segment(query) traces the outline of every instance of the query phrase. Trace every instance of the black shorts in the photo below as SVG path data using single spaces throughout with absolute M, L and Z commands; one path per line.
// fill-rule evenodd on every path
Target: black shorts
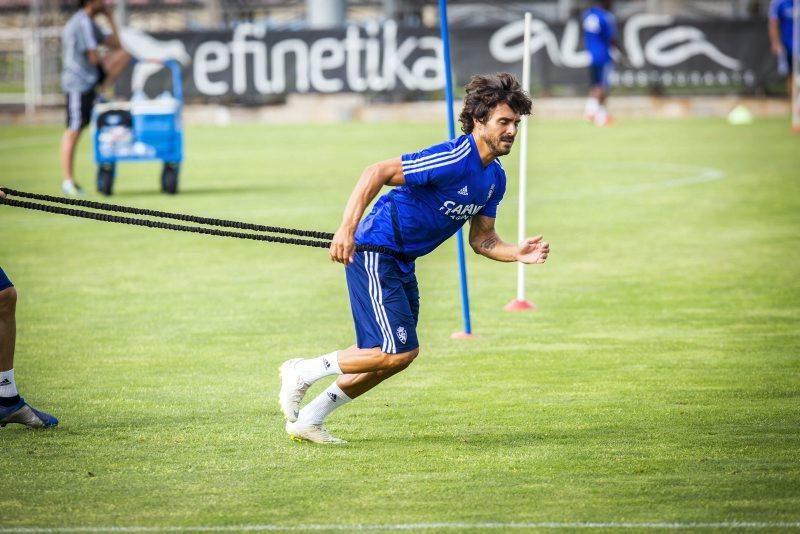
M 96 88 L 103 83 L 106 78 L 106 73 L 102 67 L 98 65 L 98 80 L 93 88 L 85 92 L 76 91 L 67 93 L 66 98 L 66 125 L 68 130 L 79 131 L 88 125 L 91 119 L 92 108 L 97 97 Z
M 97 65 L 98 77 L 98 79 L 95 85 L 95 87 L 97 87 L 103 84 L 103 83 L 106 79 L 107 75 L 102 65 Z
M 92 109 L 96 96 L 96 90 L 93 88 L 85 92 L 73 91 L 66 94 L 66 128 L 73 131 L 80 131 L 89 124 L 91 117 Z

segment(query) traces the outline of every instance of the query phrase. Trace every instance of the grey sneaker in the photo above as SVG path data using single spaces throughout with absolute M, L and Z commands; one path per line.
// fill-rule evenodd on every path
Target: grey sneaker
M 345 444 L 348 442 L 330 434 L 322 424 L 310 424 L 298 422 L 293 422 L 287 421 L 286 426 L 286 431 L 291 440 L 301 442 L 306 441 L 323 444 Z
M 281 365 L 280 370 L 281 388 L 279 394 L 279 403 L 286 419 L 291 422 L 295 422 L 298 416 L 300 404 L 304 396 L 310 385 L 306 383 L 295 369 L 297 362 L 301 361 L 301 358 L 289 359 Z
M 0 406 L 0 427 L 4 427 L 10 423 L 16 423 L 25 425 L 31 428 L 44 428 L 58 425 L 58 420 L 53 416 L 47 413 L 35 409 L 25 402 L 21 397 L 19 403 L 10 407 L 4 407 Z

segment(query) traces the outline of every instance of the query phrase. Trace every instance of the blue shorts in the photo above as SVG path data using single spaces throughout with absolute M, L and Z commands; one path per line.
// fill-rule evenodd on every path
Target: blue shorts
M 373 252 L 357 252 L 354 256 L 354 262 L 346 266 L 345 271 L 356 335 L 356 343 L 358 347 L 364 349 L 380 347 L 383 352 L 389 354 L 408 352 L 419 346 L 416 330 L 419 312 L 419 294 L 413 263 L 402 262 L 392 256 Z
M 613 70 L 613 63 L 611 62 L 598 65 L 591 64 L 590 69 L 590 78 L 592 86 L 599 86 L 605 89 L 609 89 L 609 80 L 611 73 Z
M 4 290 L 10 287 L 14 287 L 12 283 L 6 274 L 0 266 L 0 291 Z

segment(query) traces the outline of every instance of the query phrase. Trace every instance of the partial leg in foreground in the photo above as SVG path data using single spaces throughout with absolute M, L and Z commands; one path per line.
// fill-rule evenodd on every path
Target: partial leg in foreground
M 58 420 L 51 415 L 37 410 L 26 403 L 24 399 L 20 397 L 17 390 L 14 376 L 13 361 L 15 345 L 16 331 L 15 313 L 17 294 L 13 286 L 0 290 L 0 428 L 10 423 L 18 423 L 33 428 L 40 428 L 58 425 Z M 8 279 L 0 268 L 0 284 Z

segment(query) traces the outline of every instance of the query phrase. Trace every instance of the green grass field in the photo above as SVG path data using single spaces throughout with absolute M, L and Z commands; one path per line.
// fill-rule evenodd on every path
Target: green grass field
M 800 529 L 800 138 L 790 136 L 785 119 L 732 128 L 720 120 L 624 121 L 607 130 L 576 122 L 534 122 L 530 131 L 529 228 L 552 242 L 548 264 L 527 269 L 528 295 L 540 309 L 532 314 L 509 314 L 501 309 L 515 295 L 516 267 L 469 255 L 468 262 L 475 341 L 449 340 L 461 324 L 454 241 L 417 263 L 423 305 L 420 324 L 421 355 L 411 368 L 339 411 L 327 423 L 332 432 L 351 442 L 339 448 L 289 442 L 277 404 L 277 366 L 288 357 L 319 355 L 349 345 L 354 339 L 342 268 L 329 262 L 325 251 L 100 223 L 0 206 L 0 263 L 19 289 L 16 371 L 20 391 L 31 403 L 60 417 L 59 428 L 39 432 L 11 426 L 1 430 L 0 531 L 102 527 L 200 529 L 340 529 L 478 530 L 546 527 L 677 528 L 721 530 L 732 526 L 771 530 Z M 169 198 L 158 193 L 158 164 L 127 164 L 119 169 L 115 203 L 283 226 L 334 231 L 355 178 L 366 164 L 440 141 L 441 124 L 347 124 L 336 126 L 189 127 L 180 195 Z M 59 128 L 3 127 L 0 131 L 0 185 L 55 195 L 60 181 L 57 154 Z M 516 239 L 517 149 L 503 161 L 511 181 L 497 223 L 502 236 Z M 78 180 L 93 192 L 93 168 L 87 135 L 79 146 Z

